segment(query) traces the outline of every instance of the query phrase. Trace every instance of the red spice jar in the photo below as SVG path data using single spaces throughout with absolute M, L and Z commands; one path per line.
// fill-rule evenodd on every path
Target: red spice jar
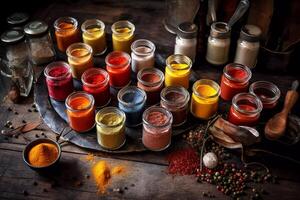
M 228 117 L 228 121 L 236 125 L 249 126 L 255 126 L 258 122 L 260 115 L 263 106 L 261 101 L 258 97 L 253 94 L 249 93 L 240 93 L 236 95 L 235 95 L 233 99 L 232 100 L 232 104 L 229 113 Z
M 104 70 L 99 68 L 90 68 L 84 72 L 81 79 L 83 84 L 83 90 L 90 94 L 94 96 L 95 102 L 95 106 L 97 107 L 101 107 L 105 106 L 109 103 L 111 98 L 110 93 L 109 81 L 109 77 L 108 73 Z
M 138 82 L 137 83 L 137 87 L 138 87 L 146 92 L 147 96 L 147 105 L 153 105 L 159 102 L 160 98 L 160 93 L 164 85 L 164 76 L 163 72 L 158 69 L 154 68 L 144 68 L 139 71 L 137 75 Z
M 165 88 L 164 88 L 161 93 L 161 98 L 160 105 L 164 108 L 171 112 L 173 117 L 173 126 L 179 126 L 185 123 L 187 119 L 188 111 L 188 104 L 190 97 L 189 93 L 188 92 L 184 87 L 180 86 L 170 86 Z
M 109 81 L 111 86 L 117 88 L 121 88 L 125 86 L 130 84 L 130 79 L 131 69 L 130 65 L 131 59 L 129 55 L 127 53 L 119 51 L 113 51 L 107 55 L 105 59 L 106 65 L 106 69 L 108 72 L 110 77 L 110 81 Z
M 278 100 L 280 97 L 281 93 L 278 87 L 274 84 L 270 82 L 266 81 L 259 81 L 252 83 L 249 88 L 249 92 L 256 95 L 262 102 L 264 110 L 265 109 L 270 109 L 274 108 L 277 104 Z
M 87 93 L 82 91 L 77 91 L 79 92 L 74 92 L 67 97 L 65 104 L 67 109 L 67 113 L 69 125 L 72 129 L 78 132 L 85 132 L 90 130 L 94 127 L 95 123 L 95 113 L 94 100 L 93 96 Z
M 239 94 L 237 93 L 247 92 L 248 87 L 250 78 L 251 78 L 252 74 L 249 68 L 243 65 L 235 63 L 229 63 L 231 64 L 226 65 L 223 70 L 223 74 L 221 80 L 221 98 L 225 100 L 231 100 L 234 95 Z
M 143 130 L 142 141 L 145 147 L 153 151 L 161 151 L 165 149 L 169 146 L 171 142 L 172 130 L 172 124 L 173 118 L 171 113 L 165 109 L 161 107 L 156 106 L 152 106 L 147 109 L 143 114 Z
M 47 65 L 44 71 L 44 74 L 46 78 L 46 82 L 48 90 L 49 96 L 54 99 L 60 101 L 64 101 L 70 93 L 72 93 L 74 89 L 73 85 L 73 81 L 70 66 L 65 62 L 59 61 L 57 62 L 53 62 Z

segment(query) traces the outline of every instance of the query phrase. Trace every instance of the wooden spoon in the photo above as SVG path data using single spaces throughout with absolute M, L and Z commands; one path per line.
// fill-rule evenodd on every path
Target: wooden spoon
M 267 123 L 265 127 L 265 135 L 268 139 L 275 140 L 282 136 L 284 133 L 286 129 L 287 122 L 287 118 L 290 111 L 293 107 L 297 101 L 299 96 L 297 89 L 299 85 L 299 83 L 297 80 L 292 83 L 292 88 L 287 93 L 285 98 L 283 110 L 272 117 Z

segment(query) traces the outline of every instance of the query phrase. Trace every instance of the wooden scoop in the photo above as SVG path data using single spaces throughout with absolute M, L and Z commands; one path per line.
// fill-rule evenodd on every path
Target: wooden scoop
M 292 83 L 292 88 L 287 93 L 285 98 L 283 110 L 272 117 L 267 123 L 265 127 L 265 135 L 268 139 L 272 140 L 276 140 L 277 139 L 283 135 L 286 129 L 287 122 L 287 118 L 290 111 L 293 107 L 297 101 L 299 96 L 297 89 L 299 85 L 299 83 L 297 80 Z

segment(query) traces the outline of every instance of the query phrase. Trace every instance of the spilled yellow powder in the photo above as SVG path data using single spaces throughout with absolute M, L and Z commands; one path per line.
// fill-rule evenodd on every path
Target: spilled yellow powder
M 113 175 L 118 174 L 120 174 L 124 172 L 125 171 L 125 167 L 123 166 L 117 166 L 113 167 L 111 174 Z
M 95 155 L 94 155 L 90 153 L 89 154 L 85 156 L 85 160 L 89 162 L 94 162 L 95 160 Z
M 110 169 L 105 161 L 98 161 L 92 168 L 92 173 L 97 185 L 99 192 L 104 193 L 106 189 L 106 187 L 111 177 L 111 174 Z

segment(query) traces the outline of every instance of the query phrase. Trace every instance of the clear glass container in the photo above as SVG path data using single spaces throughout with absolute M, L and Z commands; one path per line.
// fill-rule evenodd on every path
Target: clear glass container
M 151 41 L 144 39 L 140 39 L 135 41 L 134 41 L 131 46 L 131 54 L 132 64 L 131 62 L 132 71 L 136 73 L 140 70 L 145 68 L 149 68 L 154 67 L 154 61 L 155 63 L 154 55 L 156 47 L 155 46 Z
M 197 81 L 196 81 L 193 86 L 193 91 L 190 110 L 192 114 L 196 117 L 200 119 L 207 120 L 211 118 L 217 113 L 218 107 L 219 96 L 221 91 L 219 85 L 215 82 L 211 80 L 205 79 L 201 79 Z
M 16 30 L 9 30 L 5 32 L 1 35 L 1 41 L 4 43 L 6 51 L 3 58 L 1 60 L 2 65 L 1 72 L 2 75 L 9 77 L 18 88 L 21 96 L 27 97 L 29 94 L 32 86 L 33 80 L 33 67 L 31 63 L 28 48 L 25 42 L 25 38 L 24 34 L 22 30 L 14 29 Z
M 165 76 L 165 86 L 182 86 L 187 89 L 188 89 L 189 85 L 189 79 L 191 72 L 192 62 L 190 58 L 186 56 L 178 54 L 174 55 L 172 55 L 168 57 L 166 61 Z
M 161 107 L 156 106 L 152 106 L 147 109 L 143 114 L 143 130 L 142 141 L 145 147 L 153 151 L 161 151 L 167 148 L 171 143 L 172 131 L 172 127 L 173 117 L 171 113 L 165 109 Z
M 123 88 L 119 91 L 117 96 L 118 100 L 118 105 L 119 109 L 123 111 L 126 115 L 126 126 L 133 127 L 140 125 L 142 122 L 142 115 L 144 111 L 147 97 L 145 91 L 135 86 L 128 86 Z
M 41 21 L 34 21 L 29 23 L 25 26 L 24 31 L 27 36 L 27 42 L 30 50 L 31 56 L 31 60 L 34 64 L 39 65 L 45 64 L 55 60 L 55 51 L 50 34 L 49 29 L 48 31 L 48 26 L 45 22 Z
M 96 55 L 101 55 L 105 53 L 107 49 L 105 31 L 105 24 L 101 21 L 97 19 L 89 19 L 84 22 L 81 27 L 82 33 L 83 42 L 91 46 L 93 50 L 93 54 Z
M 131 44 L 133 43 L 134 39 L 135 25 L 130 22 L 125 20 L 123 21 L 119 21 L 114 23 L 111 28 L 112 32 L 112 36 L 113 48 L 114 51 L 122 51 L 127 53 L 130 54 L 131 50 Z
M 74 78 L 81 79 L 82 74 L 88 69 L 94 67 L 93 57 L 92 52 L 93 52 L 92 47 L 87 44 L 83 43 L 74 43 L 68 47 L 66 52 L 68 57 L 68 62 L 71 67 L 72 71 L 72 75 Z
M 172 124 L 174 127 L 179 126 L 185 123 L 187 119 L 189 107 L 188 104 L 190 97 L 189 92 L 184 88 L 180 86 L 171 86 L 164 88 L 161 93 L 161 97 L 160 106 L 164 108 L 171 112 L 173 117 L 173 124 Z
M 77 132 L 86 132 L 92 129 L 95 125 L 95 112 L 94 101 L 95 103 L 93 96 L 85 92 L 81 91 L 77 91 L 70 94 L 67 98 L 65 102 L 66 107 L 67 109 L 66 114 L 67 112 L 68 122 L 70 127 Z
M 58 49 L 62 52 L 65 53 L 65 52 L 70 45 L 77 42 L 80 42 L 81 39 L 80 38 L 78 26 L 78 23 L 76 19 L 71 17 L 60 17 L 62 18 L 58 18 L 54 23 L 55 33 L 57 45 Z
M 68 96 L 68 95 L 72 93 L 74 89 L 73 84 L 73 80 L 70 67 L 66 62 L 60 61 L 56 61 L 58 62 L 53 62 L 47 65 L 44 71 L 44 74 L 46 78 L 46 82 L 49 96 L 54 99 L 60 101 L 65 101 Z
M 222 65 L 228 62 L 229 53 L 230 45 L 230 28 L 227 23 L 221 22 L 214 22 L 211 26 L 210 35 L 208 39 L 207 48 L 206 60 L 211 64 L 216 65 Z
M 263 106 L 261 101 L 256 95 L 248 93 L 240 93 L 236 95 L 233 97 L 232 102 L 228 116 L 228 121 L 236 125 L 243 126 L 254 126 L 258 123 L 261 111 L 262 111 Z
M 125 144 L 126 140 L 125 129 L 126 129 L 125 125 L 126 117 L 124 112 L 115 107 L 107 107 L 98 111 L 95 118 L 97 125 L 97 137 L 99 145 L 106 149 L 113 150 L 119 149 L 120 148 Z

